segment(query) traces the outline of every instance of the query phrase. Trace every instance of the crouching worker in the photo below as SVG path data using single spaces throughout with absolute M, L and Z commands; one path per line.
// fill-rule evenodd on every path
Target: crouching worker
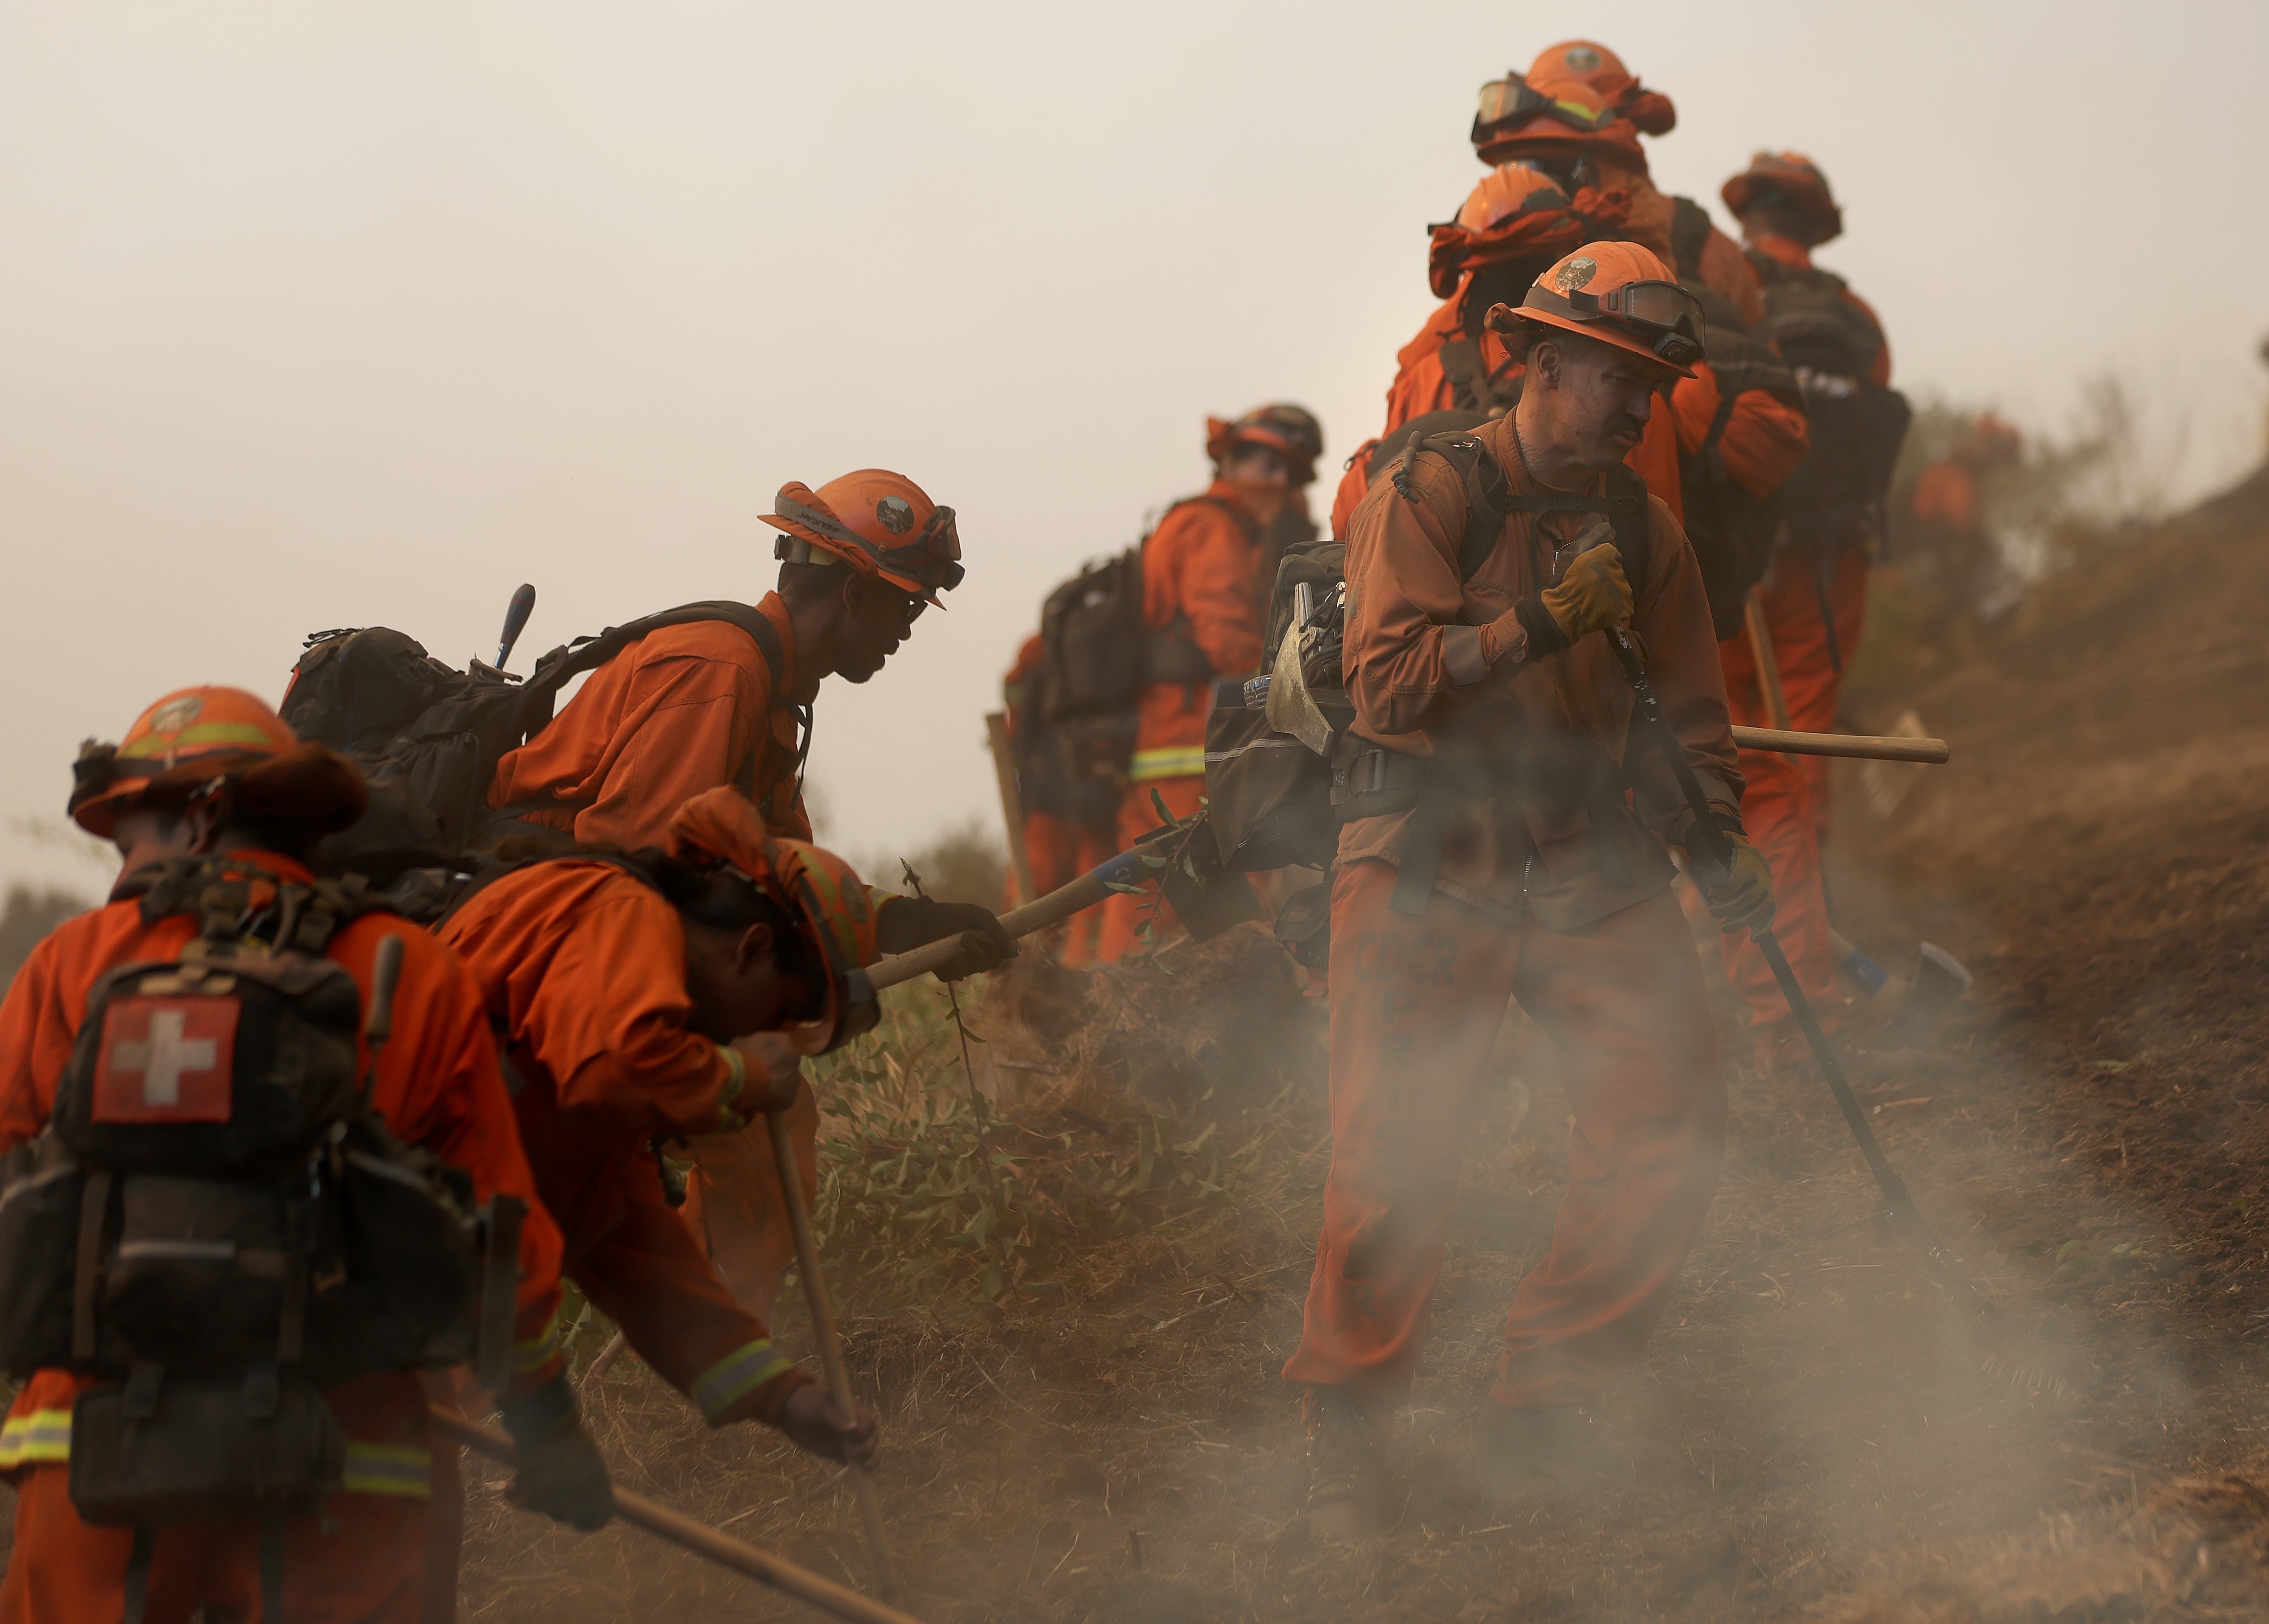
M 874 910 L 857 875 L 838 858 L 806 843 L 768 835 L 755 807 L 729 786 L 695 796 L 669 821 L 668 851 L 560 856 L 515 868 L 473 892 L 438 930 L 469 965 L 504 1046 L 518 1120 L 542 1197 L 565 1233 L 565 1272 L 649 1364 L 696 1405 L 712 1427 L 750 1420 L 779 1428 L 802 1448 L 831 1459 L 873 1460 L 876 1418 L 835 1414 L 819 1385 L 774 1349 L 763 1320 L 742 1307 L 678 1210 L 659 1155 L 667 1138 L 745 1134 L 751 1151 L 770 1155 L 762 1116 L 809 1099 L 798 1064 L 870 1028 L 878 1007 L 856 966 L 873 956 Z
M 1738 857 L 1731 873 L 1704 875 L 1711 905 L 1728 929 L 1770 917 L 1764 865 L 1740 833 L 1741 788 L 1710 615 L 1693 551 L 1670 513 L 1622 464 L 1644 427 L 1654 392 L 1700 357 L 1700 313 L 1653 255 L 1630 243 L 1592 243 L 1548 268 L 1515 307 L 1490 313 L 1525 359 L 1526 384 L 1512 416 L 1421 443 L 1373 484 L 1355 513 L 1347 557 L 1346 684 L 1368 752 L 1349 764 L 1332 909 L 1330 1075 L 1334 1150 L 1302 1340 L 1283 1374 L 1304 1389 L 1312 1446 L 1311 1513 L 1327 1531 L 1374 1527 L 1387 1508 L 1384 1441 L 1426 1342 L 1472 1096 L 1510 995 L 1554 1040 L 1573 1115 L 1570 1178 L 1548 1257 L 1518 1287 L 1479 1443 L 1485 1471 L 1500 1480 L 1578 1464 L 1595 1436 L 1589 1411 L 1604 1384 L 1641 1353 L 1707 1207 L 1718 1172 L 1726 1110 L 1711 1013 L 1661 839 L 1686 844 L 1689 816 L 1662 758 L 1634 721 L 1634 698 L 1605 631 L 1624 620 Z
M 482 1259 L 469 1222 L 478 1204 L 522 1205 L 506 1421 L 520 1449 L 515 1498 L 583 1529 L 606 1523 L 614 1505 L 603 1461 L 580 1427 L 557 1344 L 559 1236 L 536 1200 L 477 989 L 452 952 L 348 884 L 314 881 L 303 858 L 319 838 L 351 823 L 367 801 L 359 771 L 322 745 L 301 744 L 263 702 L 236 689 L 207 686 L 170 695 L 137 720 L 121 745 L 83 754 L 70 810 L 80 826 L 115 842 L 124 864 L 109 904 L 65 923 L 34 949 L 0 1007 L 0 1148 L 9 1150 L 0 1204 L 0 1363 L 32 1373 L 0 1434 L 0 1461 L 18 1487 L 14 1544 L 0 1598 L 0 1620 L 182 1624 L 194 1616 L 332 1624 L 410 1623 L 427 1608 L 429 1502 L 455 1500 L 455 1450 L 433 1454 L 417 1369 L 471 1357 Z

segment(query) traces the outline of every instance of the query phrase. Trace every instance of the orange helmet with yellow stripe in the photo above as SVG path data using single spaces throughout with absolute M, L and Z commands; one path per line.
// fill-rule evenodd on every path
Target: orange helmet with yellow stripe
M 351 825 L 368 804 L 363 775 L 351 763 L 320 743 L 301 742 L 271 707 L 255 695 L 233 686 L 206 685 L 177 690 L 144 710 L 116 746 L 88 742 L 73 770 L 75 781 L 68 808 L 74 821 L 90 832 L 108 838 L 121 816 L 148 802 L 178 806 L 197 794 L 228 790 L 234 811 L 266 817 L 302 819 L 320 835 Z

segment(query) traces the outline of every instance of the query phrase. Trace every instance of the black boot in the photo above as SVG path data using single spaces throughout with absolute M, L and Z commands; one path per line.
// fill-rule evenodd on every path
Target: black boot
M 1341 1387 L 1311 1388 L 1307 1399 L 1311 1481 L 1304 1509 L 1312 1529 L 1324 1538 L 1349 1539 L 1382 1533 L 1392 1521 L 1392 1499 L 1387 1475 L 1385 1426 L 1372 1418 L 1355 1395 Z

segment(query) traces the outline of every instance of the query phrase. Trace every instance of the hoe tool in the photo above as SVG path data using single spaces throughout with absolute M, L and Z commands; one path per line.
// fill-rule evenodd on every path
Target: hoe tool
M 1992 1301 L 1947 1248 L 1921 1212 L 1900 1175 L 1890 1165 L 1814 1012 L 1772 930 L 1765 926 L 1750 928 L 1749 935 L 1763 956 L 1795 1017 L 1903 1236 L 1922 1253 L 1948 1293 L 1985 1312 L 1993 1310 Z M 1644 725 L 1661 751 L 1695 819 L 1693 837 L 1702 859 L 1725 870 L 1732 854 L 1726 836 L 1711 819 L 1707 799 L 1681 742 L 1662 710 L 1627 627 L 1617 624 L 1606 631 L 1634 694 Z
M 772 1111 L 765 1118 L 784 1202 L 789 1217 L 802 1281 L 832 1405 L 846 1420 L 856 1414 L 856 1402 L 845 1366 L 831 1297 L 824 1275 L 794 1148 L 781 1114 Z M 880 1502 L 873 1480 L 863 1467 L 854 1462 L 848 1464 L 880 1591 L 886 1601 L 896 1602 L 898 1592 L 897 1576 L 885 1539 Z
M 620 1518 L 671 1544 L 766 1584 L 799 1601 L 854 1624 L 920 1624 L 912 1615 L 848 1589 L 795 1563 L 735 1539 L 618 1486 L 612 1492 Z M 517 1464 L 513 1441 L 500 1432 L 475 1424 L 451 1406 L 431 1406 L 429 1414 L 438 1431 L 507 1467 Z
M 1133 847 L 1055 890 L 999 916 L 1010 937 L 1022 939 L 1106 900 L 1120 888 L 1161 877 L 1169 899 L 1196 940 L 1204 940 L 1240 919 L 1259 918 L 1259 904 L 1241 875 L 1231 874 L 1220 866 L 1218 850 L 1201 815 L 1153 831 Z M 867 969 L 870 985 L 877 991 L 914 980 L 954 957 L 962 941 L 958 934 L 876 961 Z

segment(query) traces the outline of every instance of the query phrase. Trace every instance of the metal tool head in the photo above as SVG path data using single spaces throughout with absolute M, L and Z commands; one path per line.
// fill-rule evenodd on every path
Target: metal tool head
M 1333 730 L 1306 686 L 1302 671 L 1300 639 L 1302 628 L 1297 620 L 1286 631 L 1268 681 L 1266 716 L 1270 727 L 1277 732 L 1290 734 L 1319 756 L 1329 752 Z
M 1908 990 L 1892 1029 L 1897 1039 L 1907 1044 L 1920 1043 L 1933 1035 L 1953 1005 L 1965 996 L 1974 984 L 1974 976 L 1958 959 L 1941 948 L 1926 941 L 1919 945 Z

